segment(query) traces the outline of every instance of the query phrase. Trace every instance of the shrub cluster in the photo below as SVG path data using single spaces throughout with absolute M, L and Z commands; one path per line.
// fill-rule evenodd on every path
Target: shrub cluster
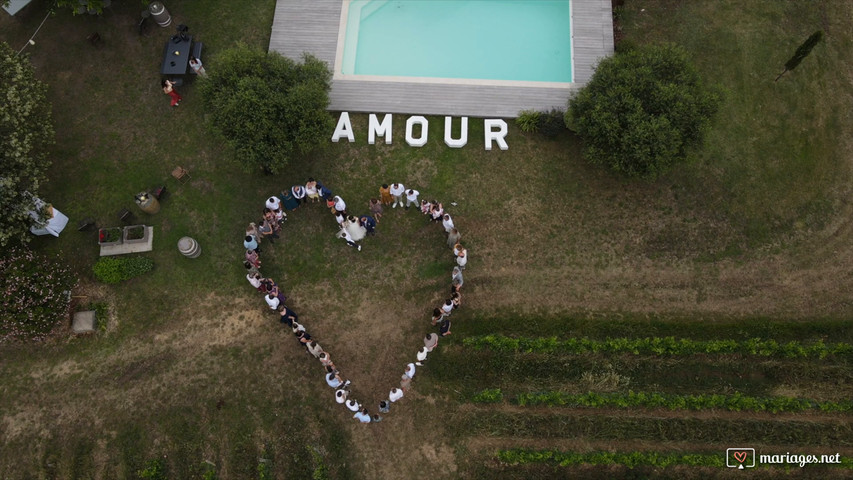
M 825 358 L 830 355 L 840 357 L 853 357 L 853 345 L 846 343 L 826 344 L 822 341 L 806 344 L 794 341 L 784 343 L 756 338 L 744 340 L 713 340 L 705 341 L 671 337 L 617 338 L 602 340 L 582 338 L 559 340 L 555 337 L 515 338 L 491 334 L 482 336 L 465 338 L 462 343 L 467 347 L 505 352 L 578 354 L 591 353 L 628 353 L 638 355 L 668 355 L 672 356 L 702 354 L 738 354 L 765 357 L 798 358 Z
M 332 75 L 326 63 L 308 54 L 304 55 L 302 64 L 275 53 L 239 44 L 217 55 L 217 69 L 211 69 L 206 77 L 199 80 L 199 87 L 208 109 L 210 127 L 233 151 L 234 159 L 250 172 L 260 168 L 269 173 L 280 173 L 291 159 L 299 157 L 324 144 L 334 124 L 326 109 L 329 103 L 328 95 Z
M 718 89 L 705 87 L 698 71 L 689 60 L 689 54 L 681 47 L 673 45 L 646 45 L 608 57 L 600 62 L 592 78 L 569 102 L 566 124 L 582 138 L 585 156 L 591 163 L 604 165 L 630 176 L 655 176 L 666 170 L 674 163 L 686 157 L 688 148 L 701 142 L 703 132 L 722 102 Z
M 112 284 L 118 283 L 146 273 L 153 269 L 153 260 L 146 257 L 101 257 L 93 267 L 93 271 L 96 278 L 103 283 Z
M 0 259 L 0 288 L 4 294 L 0 303 L 0 341 L 8 339 L 42 338 L 49 333 L 59 321 L 68 318 L 70 302 L 70 291 L 76 284 L 76 280 L 66 266 L 58 263 L 58 259 L 35 255 L 29 250 L 12 250 Z
M 476 403 L 499 403 L 503 401 L 503 395 L 501 389 L 485 389 L 480 392 L 473 397 L 472 401 Z
M 520 112 L 518 117 L 516 119 L 516 123 L 522 132 L 531 133 L 538 131 L 539 127 L 539 122 L 541 114 L 540 112 L 533 110 L 525 110 Z

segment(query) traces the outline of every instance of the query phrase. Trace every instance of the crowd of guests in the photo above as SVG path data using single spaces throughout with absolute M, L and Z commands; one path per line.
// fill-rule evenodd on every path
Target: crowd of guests
M 437 200 L 419 200 L 419 192 L 400 183 L 384 184 L 379 189 L 379 198 L 371 198 L 368 203 L 369 215 L 350 215 L 345 200 L 312 178 L 304 185 L 297 185 L 265 200 L 261 218 L 248 224 L 244 238 L 246 278 L 253 287 L 262 293 L 269 308 L 280 316 L 280 321 L 291 329 L 296 339 L 322 366 L 326 383 L 334 390 L 337 403 L 345 405 L 361 423 L 380 422 L 383 414 L 390 412 L 391 404 L 401 399 L 410 388 L 415 373 L 437 345 L 440 337 L 451 334 L 451 315 L 462 303 L 461 289 L 464 283 L 463 272 L 467 263 L 467 251 L 460 242 L 461 236 L 451 216 Z M 447 236 L 447 244 L 452 250 L 456 266 L 452 268 L 450 290 L 444 303 L 432 311 L 431 325 L 437 330 L 426 335 L 423 340 L 423 346 L 417 353 L 414 361 L 405 366 L 399 386 L 392 389 L 386 398 L 377 404 L 377 413 L 371 414 L 367 406 L 355 399 L 350 393 L 350 380 L 343 379 L 331 356 L 308 332 L 294 311 L 286 305 L 287 298 L 273 279 L 261 275 L 261 245 L 265 239 L 274 244 L 287 218 L 287 213 L 308 202 L 325 204 L 337 221 L 339 229 L 337 237 L 345 240 L 348 245 L 361 252 L 361 241 L 366 237 L 374 234 L 386 207 L 408 209 L 415 206 L 431 222 L 441 224 Z

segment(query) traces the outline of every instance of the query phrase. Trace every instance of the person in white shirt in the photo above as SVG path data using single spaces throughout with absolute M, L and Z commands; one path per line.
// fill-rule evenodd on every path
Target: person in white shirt
M 340 404 L 342 404 L 347 400 L 347 396 L 348 394 L 347 390 L 342 389 L 338 389 L 335 393 L 336 402 Z
M 344 228 L 345 228 L 346 217 L 343 212 L 337 211 L 333 208 L 332 211 L 334 213 L 336 221 L 338 222 L 339 227 Z
M 455 226 L 453 221 L 450 215 L 445 213 L 443 217 L 443 219 L 442 223 L 444 228 L 447 233 L 449 233 L 453 230 Z
M 415 374 L 416 368 L 414 363 L 410 363 L 406 366 L 405 371 L 405 375 L 409 377 L 409 378 L 413 378 Z
M 360 252 L 362 248 L 361 245 L 356 244 L 352 237 L 346 229 L 341 229 L 338 235 L 339 238 L 345 239 L 348 245 L 355 248 Z
M 260 275 L 257 273 L 251 273 L 246 275 L 246 277 L 249 282 L 254 288 L 259 289 L 261 288 L 261 282 Z
M 402 398 L 404 394 L 402 390 L 398 388 L 395 388 L 390 391 L 389 395 L 389 399 L 392 403 L 397 401 Z
M 405 188 L 403 184 L 397 183 L 393 183 L 390 188 L 390 192 L 393 198 L 393 203 L 392 208 L 396 208 L 398 203 L 403 207 L 403 202 L 402 197 L 405 192 Z
M 428 355 L 429 351 L 427 347 L 423 347 L 417 354 L 417 360 L 416 365 L 422 365 L 421 361 L 422 362 L 425 361 Z
M 460 268 L 464 270 L 467 263 L 467 249 L 464 249 L 466 248 L 460 246 L 459 252 L 457 255 L 457 259 L 456 257 L 457 264 Z
M 271 210 L 275 211 L 280 209 L 281 205 L 281 202 L 279 198 L 275 196 L 272 196 L 267 199 L 265 206 Z
M 202 61 L 194 56 L 189 56 L 189 65 L 194 72 L 198 75 L 202 77 L 206 76 L 206 72 L 203 65 Z
M 451 299 L 447 299 L 445 303 L 440 307 L 442 313 L 446 316 L 448 316 L 452 313 L 453 309 L 453 303 Z
M 340 196 L 334 196 L 333 199 L 335 211 L 342 212 L 346 210 L 346 204 Z
M 268 295 L 264 297 L 266 302 L 269 306 L 271 309 L 275 310 L 279 307 L 280 301 L 277 296 L 273 293 L 269 293 Z
M 358 411 L 361 408 L 358 402 L 352 399 L 348 399 L 350 400 L 346 400 L 346 407 L 350 410 L 354 412 Z
M 415 204 L 413 205 L 418 206 L 418 198 L 419 192 L 416 190 L 410 189 L 406 191 L 406 204 L 404 208 L 409 209 L 410 205 Z

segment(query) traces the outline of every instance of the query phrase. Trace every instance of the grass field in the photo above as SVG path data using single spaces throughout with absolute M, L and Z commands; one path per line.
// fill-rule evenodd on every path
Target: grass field
M 847 28 L 853 5 L 827 1 L 652 1 L 628 4 L 618 12 L 626 43 L 669 41 L 685 45 L 705 77 L 726 91 L 725 105 L 690 162 L 651 182 L 631 182 L 584 163 L 578 139 L 568 131 L 553 140 L 510 127 L 508 151 L 483 151 L 481 122 L 470 121 L 469 144 L 460 150 L 446 148 L 436 127 L 423 149 L 406 147 L 398 120 L 392 145 L 366 145 L 366 116 L 353 115 L 357 142 L 333 144 L 295 162 L 279 177 L 241 171 L 206 128 L 204 107 L 192 84 L 182 87 L 183 105 L 173 110 L 159 89 L 158 60 L 171 30 L 153 26 L 146 36 L 137 35 L 138 4 L 118 1 L 101 17 L 52 16 L 26 51 L 49 90 L 57 133 L 51 178 L 41 195 L 72 219 L 93 216 L 100 226 L 118 225 L 117 210 L 127 207 L 154 230 L 154 272 L 115 287 L 96 284 L 90 270 L 98 254 L 95 234 L 68 230 L 58 238 L 34 238 L 33 249 L 61 255 L 81 275 L 80 304 L 103 301 L 109 308 L 104 330 L 78 339 L 64 330 L 42 345 L 0 345 L 0 478 L 414 478 L 428 472 L 433 478 L 709 478 L 728 478 L 739 472 L 707 464 L 560 465 L 551 453 L 520 458 L 513 449 L 585 455 L 603 451 L 647 459 L 649 453 L 723 456 L 727 447 L 751 446 L 765 453 L 853 453 L 850 412 L 651 408 L 639 406 L 518 405 L 519 395 L 660 393 L 671 396 L 740 394 L 752 398 L 840 402 L 849 399 L 853 377 L 849 354 L 789 358 L 735 352 L 674 355 L 622 352 L 507 351 L 464 344 L 463 339 L 495 334 L 547 343 L 553 341 L 664 338 L 743 342 L 754 338 L 806 344 L 852 344 L 850 160 L 851 38 Z M 471 253 L 462 309 L 454 315 L 453 333 L 421 369 L 410 392 L 379 425 L 360 426 L 334 402 L 315 362 L 309 361 L 243 278 L 241 228 L 258 217 L 264 198 L 311 175 L 363 210 L 380 184 L 397 180 L 447 204 Z M 290 303 L 352 381 L 355 395 L 372 403 L 395 384 L 429 327 L 429 313 L 444 297 L 452 264 L 440 230 L 413 212 L 387 209 L 377 233 L 358 254 L 335 238 L 333 220 L 316 204 L 293 211 L 278 245 L 265 244 L 263 272 L 283 284 Z M 165 6 L 205 44 L 205 65 L 215 70 L 217 53 L 240 41 L 265 49 L 275 2 L 173 1 Z M 0 16 L 0 39 L 19 49 L 45 16 L 45 3 L 36 2 L 16 17 Z M 755 477 L 846 478 L 848 467 L 756 468 Z M 796 47 L 815 29 L 824 29 L 827 39 L 794 71 L 772 82 Z M 163 181 L 171 192 L 160 213 L 150 217 L 133 206 L 133 195 Z M 186 234 L 198 239 L 204 252 L 197 260 L 182 258 L 175 245 Z M 182 187 L 168 176 L 176 164 L 189 168 L 193 179 Z M 502 398 L 492 404 L 474 401 L 478 392 L 501 388 Z M 95 30 L 105 41 L 99 48 L 84 41 Z

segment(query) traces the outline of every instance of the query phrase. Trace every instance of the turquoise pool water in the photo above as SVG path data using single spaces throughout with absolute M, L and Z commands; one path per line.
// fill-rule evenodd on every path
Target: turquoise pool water
M 572 82 L 571 7 L 570 0 L 352 0 L 349 5 L 341 67 L 342 74 L 387 76 L 554 82 Z

